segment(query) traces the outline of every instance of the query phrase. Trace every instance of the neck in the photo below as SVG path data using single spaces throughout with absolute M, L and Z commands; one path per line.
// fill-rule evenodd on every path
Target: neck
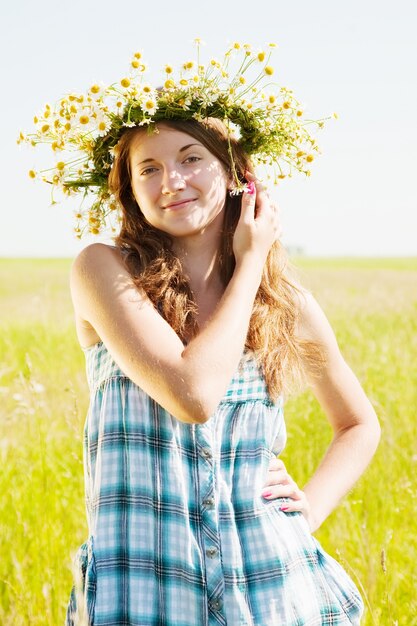
M 221 238 L 220 235 L 215 238 L 203 233 L 200 233 L 193 238 L 188 237 L 183 240 L 179 238 L 175 240 L 173 248 L 181 262 L 190 282 L 190 286 L 196 298 L 214 289 L 218 290 L 222 288 L 219 264 L 219 250 Z

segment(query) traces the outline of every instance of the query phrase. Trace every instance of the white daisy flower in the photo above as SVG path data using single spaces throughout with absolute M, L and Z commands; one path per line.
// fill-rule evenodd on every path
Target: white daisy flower
M 96 121 L 96 126 L 95 130 L 97 131 L 98 136 L 103 136 L 107 134 L 111 127 L 111 120 L 106 116 L 102 114 L 96 116 L 95 123 Z

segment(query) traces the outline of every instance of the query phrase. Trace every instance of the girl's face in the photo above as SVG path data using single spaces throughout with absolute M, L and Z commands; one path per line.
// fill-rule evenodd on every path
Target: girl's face
M 185 237 L 212 230 L 220 232 L 223 220 L 223 212 L 228 184 L 227 176 L 221 162 L 200 142 L 184 132 L 160 125 L 159 132 L 149 135 L 145 132 L 141 133 L 134 139 L 130 148 L 131 185 L 136 200 L 146 220 L 155 227 L 175 237 Z

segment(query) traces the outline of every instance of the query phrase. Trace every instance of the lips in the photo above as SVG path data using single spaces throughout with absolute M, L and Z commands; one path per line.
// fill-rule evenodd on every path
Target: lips
M 196 200 L 196 198 L 191 198 L 189 199 L 185 199 L 179 200 L 163 206 L 162 208 L 165 209 L 172 209 L 181 208 L 192 202 Z

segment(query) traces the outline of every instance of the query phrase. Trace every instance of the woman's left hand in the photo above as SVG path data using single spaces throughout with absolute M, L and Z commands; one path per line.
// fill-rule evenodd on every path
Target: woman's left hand
M 261 495 L 268 500 L 273 500 L 277 498 L 289 498 L 290 500 L 283 503 L 280 509 L 286 513 L 298 511 L 302 513 L 307 521 L 311 530 L 315 530 L 310 507 L 307 497 L 288 473 L 282 460 L 274 457 L 270 462 L 268 474 Z

